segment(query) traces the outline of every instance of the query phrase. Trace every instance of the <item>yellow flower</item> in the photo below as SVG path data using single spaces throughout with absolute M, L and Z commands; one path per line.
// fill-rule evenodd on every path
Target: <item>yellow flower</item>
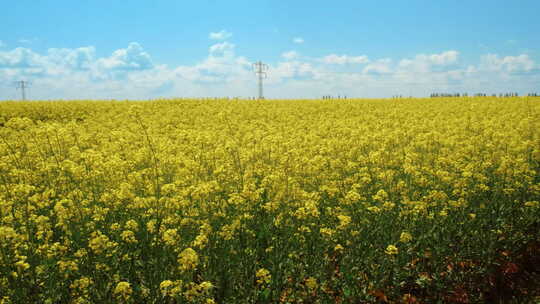
M 19 235 L 16 232 L 12 227 L 4 226 L 0 226 L 0 240 L 7 242 L 9 241 L 13 241 L 18 238 Z
M 320 228 L 320 233 L 325 237 L 330 239 L 332 237 L 335 232 L 335 231 L 329 228 Z
M 24 271 L 30 268 L 29 262 L 28 264 L 25 260 L 20 260 L 15 263 L 15 265 L 18 271 Z
M 137 231 L 138 231 L 139 226 L 137 222 L 135 220 L 131 219 L 132 220 L 128 220 L 125 224 L 125 229 L 131 230 L 136 232 Z
M 383 204 L 383 209 L 387 210 L 391 210 L 395 207 L 395 203 L 394 203 L 387 201 Z
M 109 238 L 105 235 L 104 235 L 99 231 L 92 233 L 93 237 L 89 242 L 89 247 L 98 255 L 107 250 L 108 251 L 108 255 L 110 255 L 110 251 L 107 249 L 111 249 L 117 246 L 117 243 L 113 242 L 111 242 Z
M 164 243 L 170 246 L 175 246 L 178 239 L 178 236 L 177 229 L 168 229 L 162 233 L 162 238 L 164 242 Z
M 201 289 L 202 290 L 206 292 L 213 288 L 214 286 L 211 282 L 207 281 L 204 281 L 200 283 L 199 286 Z
M 171 280 L 165 280 L 160 283 L 160 289 L 166 289 L 168 288 L 174 284 Z
M 66 271 L 74 272 L 79 270 L 77 263 L 73 261 L 63 260 L 61 260 L 57 262 L 57 264 L 59 267 L 60 272 L 68 272 Z
M 315 290 L 318 286 L 317 280 L 316 279 L 312 277 L 308 277 L 305 282 L 305 285 L 311 290 Z
M 114 294 L 119 298 L 126 300 L 131 296 L 132 290 L 131 286 L 129 282 L 122 281 L 117 284 L 114 291 Z
M 133 231 L 127 230 L 126 230 L 122 232 L 121 235 L 122 240 L 127 243 L 136 243 L 138 242 Z
M 340 223 L 339 224 L 338 228 L 341 229 L 345 229 L 351 222 L 351 218 L 350 216 L 342 215 L 338 215 L 337 218 L 338 218 Z
M 476 214 L 472 213 L 471 212 L 468 216 L 470 217 L 468 218 L 475 219 L 476 218 Z
M 149 221 L 148 221 L 146 225 L 148 232 L 153 233 L 156 231 L 156 220 L 151 220 Z
M 174 282 L 170 280 L 165 280 L 160 283 L 160 290 L 162 295 L 165 296 L 173 296 L 173 297 L 181 293 L 182 281 L 180 280 L 174 281 Z
M 368 207 L 367 210 L 374 213 L 378 213 L 382 211 L 381 210 L 379 207 L 375 206 L 370 206 L 372 207 Z
M 388 199 L 388 195 L 386 191 L 382 189 L 381 189 L 372 197 L 373 199 L 374 200 L 382 202 L 387 200 Z
M 401 233 L 400 238 L 400 242 L 405 243 L 407 243 L 411 241 L 412 239 L 412 235 L 409 233 L 404 231 L 404 232 Z
M 0 304 L 9 304 L 13 303 L 8 296 L 4 296 L 1 300 L 0 298 Z
M 75 294 L 86 294 L 89 292 L 88 289 L 93 283 L 92 279 L 91 279 L 87 277 L 83 277 L 80 279 L 75 280 L 72 284 L 71 283 L 69 288 L 73 290 Z
M 525 202 L 524 205 L 528 207 L 537 207 L 539 206 L 539 202 L 537 201 L 527 201 L 529 202 Z
M 174 283 L 170 280 L 165 280 L 160 283 L 160 287 L 159 287 L 161 292 L 163 296 L 165 296 L 169 295 L 169 291 L 170 287 L 174 286 Z
M 86 250 L 87 249 L 82 248 L 78 250 L 77 250 L 74 255 L 76 256 L 74 257 L 81 258 L 87 255 L 88 254 Z
M 180 264 L 179 269 L 182 270 L 191 270 L 196 268 L 198 264 L 199 258 L 196 252 L 196 251 L 191 248 L 187 248 L 180 253 L 178 259 L 178 263 Z
M 271 278 L 271 274 L 270 273 L 267 269 L 263 268 L 260 268 L 256 273 L 257 283 L 259 284 L 268 283 L 266 284 L 270 283 Z
M 110 229 L 113 231 L 118 231 L 120 228 L 120 224 L 118 223 L 113 223 L 112 225 L 111 223 Z
M 386 254 L 391 255 L 397 255 L 398 253 L 398 248 L 396 246 L 392 245 L 388 245 L 385 251 Z
M 206 235 L 204 234 L 199 234 L 192 243 L 194 247 L 204 248 L 207 243 L 208 243 L 208 239 Z

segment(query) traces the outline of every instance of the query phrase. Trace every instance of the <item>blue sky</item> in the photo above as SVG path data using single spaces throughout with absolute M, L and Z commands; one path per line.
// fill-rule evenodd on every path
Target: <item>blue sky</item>
M 256 79 L 251 69 L 252 63 L 260 59 L 269 65 L 266 94 L 270 98 L 311 98 L 326 95 L 343 95 L 365 97 L 389 97 L 395 94 L 425 96 L 432 92 L 540 92 L 540 86 L 540 1 L 259 1 L 57 1 L 19 0 L 11 2 L 4 1 L 0 15 L 0 99 L 12 99 L 18 96 L 12 82 L 23 79 L 32 82 L 28 96 L 35 99 L 136 98 L 223 96 L 254 96 L 256 92 Z

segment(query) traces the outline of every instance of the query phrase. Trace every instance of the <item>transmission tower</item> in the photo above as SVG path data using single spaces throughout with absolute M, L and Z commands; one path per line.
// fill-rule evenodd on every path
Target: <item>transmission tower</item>
M 255 72 L 258 76 L 259 99 L 264 99 L 263 92 L 263 78 L 266 78 L 267 76 L 268 65 L 265 64 L 260 61 L 257 62 L 252 65 L 255 71 Z
M 16 82 L 16 87 L 17 89 L 21 89 L 22 99 L 24 102 L 26 99 L 26 94 L 25 89 L 28 88 L 30 82 L 22 80 Z

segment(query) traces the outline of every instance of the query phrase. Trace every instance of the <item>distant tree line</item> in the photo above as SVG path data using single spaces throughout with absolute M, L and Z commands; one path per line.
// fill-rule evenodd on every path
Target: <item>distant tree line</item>
M 468 97 L 468 93 L 433 93 L 429 95 L 431 98 L 442 97 Z
M 476 93 L 471 96 L 478 97 L 489 97 L 487 96 L 494 97 L 517 97 L 520 95 L 516 92 L 511 92 L 507 93 L 502 93 L 496 94 L 494 93 L 490 95 L 485 93 Z M 468 97 L 468 93 L 433 93 L 429 95 L 431 98 L 444 97 Z M 540 94 L 536 93 L 528 93 L 527 96 L 530 97 L 540 97 Z
M 347 96 L 346 95 L 340 96 L 342 95 L 338 95 L 337 97 L 329 95 L 325 95 L 321 98 L 324 100 L 331 99 L 347 99 Z

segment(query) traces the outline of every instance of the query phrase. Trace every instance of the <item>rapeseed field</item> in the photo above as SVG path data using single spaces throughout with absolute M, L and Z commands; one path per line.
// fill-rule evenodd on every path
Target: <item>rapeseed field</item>
M 540 250 L 540 99 L 520 98 L 461 98 L 370 100 L 202 100 L 1 102 L 0 110 L 0 303 L 437 303 L 526 302 L 538 296 L 538 258 Z

